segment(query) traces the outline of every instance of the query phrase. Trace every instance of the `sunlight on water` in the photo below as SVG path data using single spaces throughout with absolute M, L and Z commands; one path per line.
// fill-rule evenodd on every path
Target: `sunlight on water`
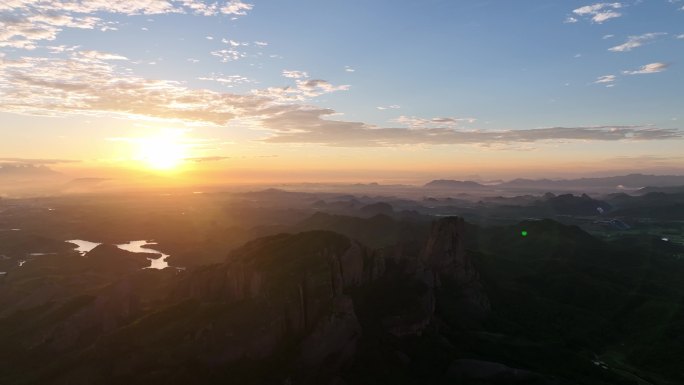
M 163 269 L 170 266 L 166 260 L 169 256 L 168 254 L 165 254 L 158 250 L 153 249 L 145 246 L 155 245 L 158 243 L 142 240 L 132 241 L 124 244 L 120 244 L 116 245 L 120 249 L 135 253 L 155 253 L 160 254 L 160 257 L 155 259 L 153 258 L 148 258 L 150 261 L 150 265 L 146 268 L 157 269 Z
M 70 243 L 77 245 L 76 251 L 83 255 L 90 251 L 102 243 L 90 242 L 90 241 L 75 239 L 77 240 L 68 240 L 65 242 Z

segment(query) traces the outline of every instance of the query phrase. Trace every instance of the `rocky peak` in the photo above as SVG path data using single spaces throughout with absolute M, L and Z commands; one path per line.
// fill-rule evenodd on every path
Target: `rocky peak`
M 433 223 L 430 235 L 421 253 L 420 259 L 427 269 L 432 271 L 434 285 L 448 284 L 462 293 L 462 302 L 468 309 L 471 316 L 483 315 L 490 310 L 490 304 L 481 282 L 479 275 L 470 255 L 465 248 L 465 223 L 463 219 L 458 217 L 447 217 Z
M 421 253 L 421 259 L 427 267 L 438 270 L 451 269 L 457 267 L 453 265 L 462 265 L 467 268 L 470 268 L 471 263 L 465 252 L 464 241 L 465 225 L 462 218 L 454 217 L 449 217 L 437 221 L 433 223 L 429 237 Z

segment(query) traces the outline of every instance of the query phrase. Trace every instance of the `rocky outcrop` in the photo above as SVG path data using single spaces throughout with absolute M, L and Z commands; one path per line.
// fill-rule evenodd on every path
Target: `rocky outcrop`
M 450 217 L 433 222 L 430 234 L 418 253 L 414 244 L 400 244 L 392 250 L 392 260 L 398 275 L 395 279 L 404 281 L 393 286 L 394 295 L 400 297 L 400 303 L 382 319 L 382 324 L 388 332 L 396 336 L 419 335 L 432 323 L 437 308 L 440 303 L 448 306 L 441 306 L 449 309 L 449 321 L 453 321 L 453 326 L 475 327 L 490 312 L 490 303 L 482 284 L 476 267 L 465 248 L 465 224 L 462 218 Z
M 294 364 L 301 369 L 311 370 L 324 368 L 325 372 L 334 373 L 349 362 L 353 358 L 358 340 L 361 335 L 361 327 L 356 316 L 352 299 L 344 294 L 333 298 L 333 306 L 331 314 L 327 315 L 318 322 L 313 331 L 302 340 L 299 353 Z
M 469 254 L 465 248 L 465 223 L 462 218 L 450 217 L 439 220 L 433 223 L 431 233 L 423 250 L 420 257 L 426 268 L 433 272 L 434 276 L 432 281 L 436 285 L 444 284 L 461 292 L 460 301 L 470 316 L 484 316 L 490 309 L 490 302 L 481 282 L 479 274 Z
M 253 242 L 234 252 L 225 264 L 211 266 L 189 272 L 173 289 L 168 301 L 174 303 L 185 300 L 221 303 L 231 306 L 253 321 L 234 327 L 215 319 L 211 329 L 207 332 L 211 341 L 224 341 L 224 347 L 213 347 L 221 351 L 211 355 L 213 361 L 218 357 L 225 362 L 243 358 L 267 357 L 281 346 L 295 343 L 298 347 L 294 362 L 302 369 L 315 367 L 325 359 L 327 368 L 343 366 L 352 356 L 361 331 L 349 290 L 363 285 L 384 272 L 382 259 L 357 242 L 335 233 L 315 231 L 291 235 L 278 235 Z
M 171 302 L 187 299 L 195 299 L 205 301 L 232 302 L 257 297 L 260 293 L 262 286 L 262 277 L 260 272 L 243 265 L 214 265 L 193 271 L 171 290 L 170 297 Z

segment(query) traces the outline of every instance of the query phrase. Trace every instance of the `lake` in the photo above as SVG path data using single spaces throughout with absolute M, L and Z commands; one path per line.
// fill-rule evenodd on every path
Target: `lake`
M 154 242 L 144 240 L 128 241 L 127 243 L 114 245 L 121 249 L 129 252 L 138 253 L 152 253 L 159 254 L 160 258 L 147 258 L 150 262 L 150 266 L 145 267 L 152 269 L 163 269 L 169 266 L 166 260 L 170 255 L 161 252 L 148 246 L 158 245 Z M 84 255 L 102 243 L 93 242 L 84 240 L 75 239 L 66 241 L 66 242 L 74 244 L 78 246 L 76 249 L 81 255 Z
M 81 255 L 85 255 L 85 254 L 101 244 L 101 243 L 92 242 L 88 241 L 75 239 L 76 240 L 68 240 L 65 242 L 75 244 L 78 246 L 76 249 Z
M 160 257 L 155 259 L 153 258 L 147 258 L 152 263 L 146 268 L 157 269 L 163 269 L 169 266 L 166 260 L 170 255 L 161 252 L 161 251 L 148 247 L 149 246 L 157 245 L 157 243 L 149 241 L 141 240 L 136 241 L 131 241 L 125 244 L 121 244 L 115 245 L 120 249 L 135 253 L 151 253 L 149 252 L 160 254 Z

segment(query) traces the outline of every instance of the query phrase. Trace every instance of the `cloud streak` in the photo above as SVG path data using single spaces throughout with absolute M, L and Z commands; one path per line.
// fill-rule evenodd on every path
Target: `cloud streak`
M 659 32 L 654 33 L 648 33 L 636 36 L 629 36 L 627 41 L 624 43 L 610 48 L 607 50 L 614 52 L 628 52 L 645 44 L 655 39 L 660 36 L 667 35 L 667 33 Z
M 308 73 L 304 71 L 290 70 L 283 70 L 282 72 L 282 76 L 287 78 L 300 79 L 307 78 L 309 77 Z
M 624 71 L 623 70 L 623 74 L 627 75 L 650 74 L 662 72 L 666 70 L 670 65 L 666 63 L 655 62 L 657 63 L 653 63 L 647 64 L 643 66 L 636 70 L 628 71 L 630 70 Z
M 574 14 L 580 17 L 584 17 L 589 19 L 593 22 L 599 24 L 611 19 L 620 17 L 623 15 L 616 10 L 623 8 L 623 4 L 618 2 L 612 3 L 596 3 L 591 5 L 587 5 L 573 10 Z M 578 20 L 573 17 L 568 17 L 565 22 L 577 22 Z
M 616 76 L 614 75 L 602 75 L 604 76 L 600 76 L 593 82 L 596 84 L 605 84 L 607 88 L 608 87 L 612 87 L 613 86 L 615 81 L 616 81 Z
M 325 119 L 335 113 L 331 109 L 310 109 L 283 112 L 263 120 L 264 126 L 276 133 L 263 141 L 271 143 L 308 143 L 332 146 L 355 147 L 375 147 L 409 145 L 444 145 L 473 144 L 481 145 L 523 143 L 546 141 L 582 140 L 591 141 L 648 140 L 678 139 L 682 137 L 681 131 L 676 129 L 667 129 L 648 126 L 600 126 L 578 127 L 555 127 L 515 130 L 459 130 L 445 127 L 423 128 L 382 128 L 359 122 L 350 122 Z

